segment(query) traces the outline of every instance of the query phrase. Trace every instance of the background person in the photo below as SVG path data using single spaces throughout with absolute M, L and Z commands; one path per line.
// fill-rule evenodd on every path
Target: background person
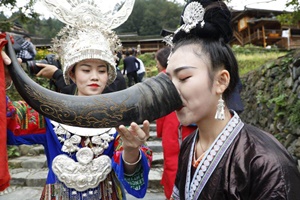
M 22 59 L 22 62 L 25 63 L 28 61 L 34 60 L 36 55 L 36 51 L 35 47 L 31 41 L 31 37 L 28 35 L 24 35 L 23 38 L 24 39 L 22 44 L 21 45 L 21 50 L 17 53 L 17 57 Z
M 299 199 L 300 193 L 298 188 L 300 184 L 300 175 L 295 162 L 286 149 L 270 134 L 250 125 L 243 123 L 237 113 L 228 108 L 228 99 L 236 86 L 239 77 L 237 61 L 228 43 L 233 35 L 230 23 L 230 12 L 223 1 L 206 1 L 191 1 L 185 6 L 180 28 L 176 30 L 174 35 L 170 37 L 170 43 L 173 47 L 166 72 L 179 92 L 184 106 L 176 111 L 179 120 L 184 126 L 193 123 L 197 124 L 198 129 L 184 140 L 181 147 L 175 184 L 171 199 L 295 199 Z
M 138 53 L 135 49 L 134 52 L 134 54 L 133 54 L 139 62 L 140 63 L 140 67 L 138 71 L 137 70 L 137 75 L 140 83 L 141 82 L 142 82 L 144 77 L 146 73 L 145 67 L 143 61 L 137 57 Z M 136 63 L 136 67 L 138 68 L 138 66 Z
M 167 46 L 163 48 L 162 48 L 157 51 L 155 55 L 156 65 L 157 69 L 159 73 L 161 72 L 165 73 L 168 63 L 168 58 L 170 54 L 171 50 L 172 49 L 168 46 Z
M 127 88 L 126 81 L 119 67 L 120 64 L 123 57 L 122 56 L 122 51 L 118 51 L 117 53 L 116 66 L 117 75 L 115 81 L 111 84 L 106 87 L 103 93 L 105 93 L 117 91 L 123 90 Z
M 133 79 L 135 83 L 138 83 L 139 81 L 137 74 L 137 72 L 140 68 L 140 63 L 134 56 L 130 56 L 130 53 L 127 51 L 126 50 L 125 56 L 126 56 L 123 60 L 124 67 L 123 71 L 123 75 L 125 75 L 125 71 L 128 79 L 128 87 L 132 86 L 132 81 Z

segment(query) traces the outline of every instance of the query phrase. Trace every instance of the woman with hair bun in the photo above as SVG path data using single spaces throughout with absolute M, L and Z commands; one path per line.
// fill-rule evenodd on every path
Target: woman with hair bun
M 230 25 L 230 12 L 225 4 L 219 0 L 203 0 L 201 1 L 191 1 L 185 6 L 180 27 L 170 36 L 166 38 L 172 48 L 166 72 L 179 92 L 184 106 L 176 111 L 177 117 L 182 125 L 196 124 L 198 129 L 184 140 L 181 146 L 178 163 L 178 169 L 171 199 L 189 200 L 194 199 L 275 199 L 299 199 L 300 195 L 300 175 L 294 160 L 285 148 L 270 134 L 250 125 L 244 123 L 235 111 L 228 108 L 228 99 L 234 90 L 239 78 L 237 61 L 228 43 L 233 35 Z

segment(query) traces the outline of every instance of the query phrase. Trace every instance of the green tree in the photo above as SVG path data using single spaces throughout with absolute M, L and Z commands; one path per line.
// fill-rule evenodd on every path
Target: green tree
M 294 8 L 294 11 L 289 13 L 285 13 L 277 16 L 277 18 L 281 23 L 282 24 L 290 26 L 298 24 L 298 23 L 300 19 L 300 5 L 299 0 L 291 0 L 287 2 L 286 5 L 288 7 L 290 6 Z
M 55 37 L 56 35 L 61 29 L 64 25 L 63 23 L 56 19 L 51 18 L 45 19 L 40 20 L 42 19 L 36 18 L 38 19 L 31 19 L 30 22 L 22 25 L 25 30 L 34 35 L 39 36 L 45 38 L 50 38 L 48 39 Z
M 38 17 L 39 16 L 34 10 L 33 6 L 36 2 L 36 0 L 27 0 L 28 2 L 25 6 L 21 7 L 18 7 L 17 4 L 17 0 L 1 0 L 0 3 L 0 7 L 4 7 L 8 8 L 12 10 L 17 9 L 18 11 L 14 13 L 13 14 L 12 16 L 7 18 L 7 17 L 4 16 L 3 12 L 0 12 L 1 17 L 0 18 L 1 19 L 0 24 L 0 30 L 3 31 L 9 31 L 13 25 L 17 22 L 20 22 L 20 24 L 26 23 L 31 19 L 33 18 L 34 19 Z
M 138 34 L 140 34 L 140 27 L 144 18 L 144 13 L 147 7 L 147 1 L 143 0 L 136 0 L 133 10 L 127 21 L 119 27 L 116 30 L 117 33 L 123 33 L 134 32 Z
M 292 23 L 293 21 L 296 25 L 299 22 L 300 18 L 300 4 L 299 0 L 291 0 L 287 2 L 286 5 L 286 6 L 290 6 L 294 7 L 294 12 L 292 14 Z
M 135 32 L 139 35 L 159 35 L 162 28 L 172 29 L 176 29 L 179 23 L 181 13 L 183 7 L 175 1 L 175 2 L 164 0 L 136 0 L 132 13 L 126 22 L 118 28 L 116 29 L 117 33 Z

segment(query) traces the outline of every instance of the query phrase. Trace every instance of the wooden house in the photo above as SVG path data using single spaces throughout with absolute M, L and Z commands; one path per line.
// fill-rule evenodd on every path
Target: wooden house
M 291 49 L 300 48 L 300 23 L 290 26 L 284 25 L 275 17 L 281 14 L 285 13 L 285 11 L 271 10 L 246 8 L 243 10 L 232 10 L 232 19 L 231 23 L 233 30 L 233 38 L 229 44 L 233 45 L 235 44 L 243 46 L 249 44 L 257 46 L 261 46 L 267 48 L 274 46 L 283 49 Z M 162 36 L 139 36 L 135 34 L 130 35 L 119 35 L 123 45 L 124 49 L 136 48 L 140 48 L 141 53 L 154 52 L 166 45 L 164 44 Z M 163 31 L 170 32 L 169 30 L 163 29 Z
M 122 43 L 123 49 L 122 48 L 123 53 L 127 51 L 129 51 L 130 52 L 133 48 L 138 51 L 138 53 L 142 54 L 144 53 L 155 52 L 159 49 L 164 47 L 166 45 L 163 41 L 163 37 L 159 35 L 145 36 L 138 36 L 137 34 L 133 33 L 131 34 L 120 34 L 118 35 Z
M 247 44 L 252 44 L 258 46 L 266 47 L 277 46 L 278 48 L 289 49 L 300 48 L 300 25 L 298 24 L 291 26 L 282 25 L 276 17 L 277 16 L 284 13 L 284 11 L 266 10 L 258 9 L 246 8 L 241 11 L 232 11 L 232 25 L 234 33 L 234 37 L 230 44 L 237 44 L 243 46 Z

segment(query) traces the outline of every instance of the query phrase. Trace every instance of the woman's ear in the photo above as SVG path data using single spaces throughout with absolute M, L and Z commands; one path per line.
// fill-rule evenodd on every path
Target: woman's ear
M 227 88 L 229 84 L 230 80 L 230 75 L 228 71 L 224 69 L 219 71 L 218 71 L 216 75 L 217 90 L 216 88 L 216 90 L 218 94 L 222 94 Z

